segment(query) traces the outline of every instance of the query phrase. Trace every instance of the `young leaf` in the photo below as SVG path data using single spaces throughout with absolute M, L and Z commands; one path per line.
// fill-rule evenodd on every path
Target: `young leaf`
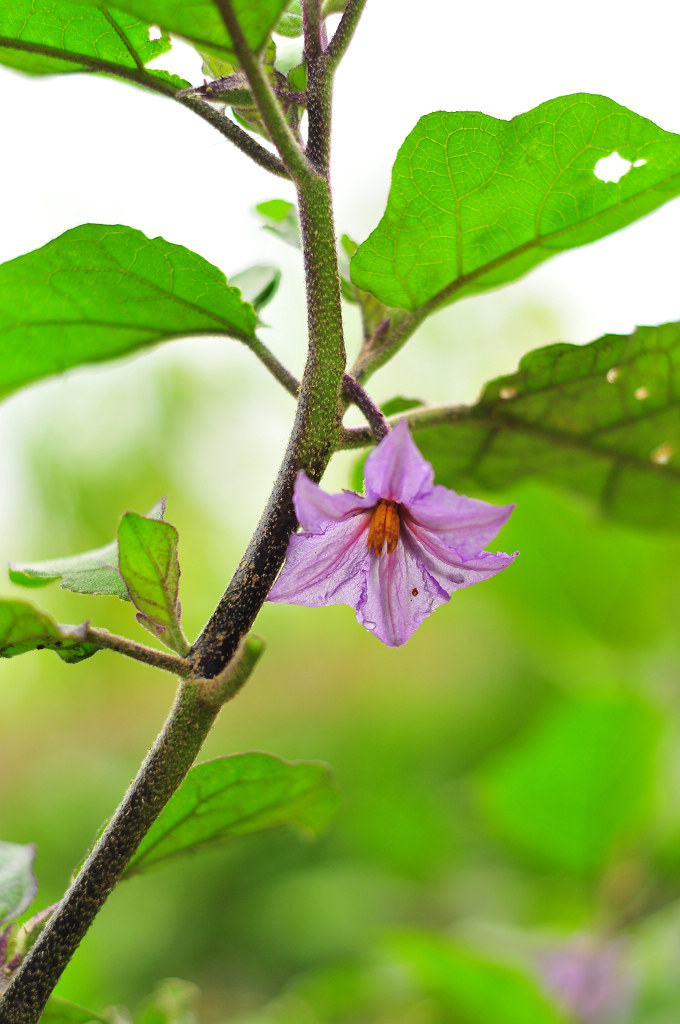
M 397 935 L 388 941 L 389 949 L 410 968 L 417 984 L 441 1011 L 443 1020 L 468 1024 L 567 1024 L 567 1020 L 540 989 L 537 983 L 513 964 L 495 960 L 448 941 L 434 934 L 412 932 Z
M 653 809 L 656 755 L 660 736 L 659 717 L 650 707 L 630 698 L 614 697 L 571 702 L 552 710 L 531 733 L 511 749 L 500 754 L 481 775 L 479 787 L 481 806 L 493 830 L 533 863 L 571 873 L 590 875 L 601 872 L 612 855 L 639 838 L 644 842 L 644 827 Z
M 302 6 L 300 0 L 292 0 L 278 22 L 275 29 L 276 33 L 285 37 L 294 38 L 301 36 L 303 33 L 303 21 Z
M 532 352 L 522 359 L 517 373 L 489 382 L 475 407 L 457 410 L 448 424 L 417 433 L 419 447 L 434 466 L 439 482 L 459 490 L 504 487 L 525 476 L 534 476 L 600 501 L 605 512 L 619 521 L 642 527 L 680 528 L 680 322 L 656 327 L 639 327 L 631 336 L 607 335 L 585 346 L 557 344 Z
M 171 49 L 168 35 L 153 40 L 149 39 L 149 25 L 120 10 L 58 0 L 13 0 L 0 5 L 0 63 L 30 74 L 45 74 L 99 71 L 119 75 L 138 84 L 144 84 L 144 79 L 164 80 L 179 89 L 189 84 L 165 72 L 143 67 L 150 61 Z
M 192 251 L 158 237 L 150 240 L 141 232 L 125 226 L 88 224 L 69 230 L 46 245 L 0 266 L 0 396 L 41 378 L 80 364 L 116 358 L 157 342 L 192 335 L 225 335 L 246 341 L 253 337 L 256 319 L 252 306 L 243 302 L 238 290 L 229 287 L 222 272 Z
M 24 845 L 0 841 L 0 924 L 21 914 L 27 909 L 37 893 L 37 883 L 33 870 L 35 848 L 34 844 Z
M 283 241 L 297 249 L 301 249 L 300 230 L 298 216 L 295 204 L 279 199 L 274 199 L 257 204 L 255 208 L 265 222 L 263 228 L 278 236 Z
M 205 50 L 232 61 L 236 61 L 230 37 L 225 29 L 218 2 L 211 0 L 195 0 L 191 3 L 181 0 L 116 0 L 117 6 L 151 23 L 160 25 L 163 29 L 181 36 L 193 43 L 200 51 Z M 260 52 L 266 44 L 270 34 L 291 0 L 233 0 L 233 8 L 240 27 L 250 48 L 254 51 Z
M 507 122 L 477 112 L 431 113 L 422 118 L 403 144 L 395 162 L 387 207 L 380 224 L 356 252 L 351 264 L 353 282 L 388 305 L 414 310 L 427 305 L 428 311 L 459 298 L 512 281 L 557 252 L 594 241 L 634 221 L 680 193 L 680 138 L 601 95 L 574 94 L 549 101 Z M 595 172 L 597 162 L 617 151 L 630 166 L 618 182 L 600 180 Z
M 239 289 L 244 300 L 249 302 L 257 313 L 272 300 L 278 290 L 281 278 L 281 271 L 276 267 L 269 265 L 255 265 L 231 277 L 231 286 Z
M 138 611 L 137 618 L 147 629 L 182 656 L 188 654 L 189 646 L 181 631 L 178 594 L 180 570 L 177 553 L 178 533 L 171 524 L 129 512 L 123 516 L 118 530 L 119 568 L 131 599 Z
M 10 563 L 9 575 L 12 582 L 28 587 L 40 587 L 60 579 L 62 588 L 77 593 L 91 595 L 112 595 L 129 602 L 130 595 L 118 568 L 118 541 L 114 540 L 104 547 L 72 556 L 32 563 Z M 146 518 L 162 520 L 164 516 L 166 499 L 162 498 L 147 514 Z
M 99 649 L 96 645 L 86 641 L 87 623 L 76 626 L 59 626 L 50 616 L 29 604 L 22 601 L 0 600 L 0 657 L 10 658 L 32 650 L 48 649 L 53 650 L 67 663 L 75 663 L 91 656 Z
M 215 759 L 198 765 L 190 770 L 184 782 L 168 803 L 142 842 L 127 871 L 127 875 L 146 870 L 163 860 L 239 836 L 285 825 L 316 835 L 324 829 L 337 809 L 338 797 L 330 771 L 325 765 L 311 762 L 288 762 L 265 753 L 246 753 Z

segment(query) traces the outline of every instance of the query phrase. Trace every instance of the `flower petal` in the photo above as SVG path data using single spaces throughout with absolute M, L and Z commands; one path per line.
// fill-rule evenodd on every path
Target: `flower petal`
M 405 535 L 417 559 L 447 593 L 469 586 L 486 579 L 508 567 L 514 560 L 518 552 L 512 555 L 482 551 L 470 558 L 466 558 L 454 547 L 446 543 L 445 539 L 439 535 L 423 528 L 414 522 L 405 521 L 402 525 L 402 534 Z
M 366 494 L 373 503 L 381 498 L 407 505 L 419 496 L 427 494 L 433 488 L 433 467 L 424 459 L 413 441 L 406 421 L 401 419 L 369 455 L 366 461 L 364 472 Z
M 380 556 L 371 555 L 369 566 L 365 599 L 357 606 L 357 620 L 388 646 L 396 647 L 406 642 L 427 616 L 440 605 L 449 601 L 449 596 L 425 568 L 406 537 L 399 542 L 393 553 Z
M 448 545 L 452 545 L 465 558 L 475 557 L 494 538 L 513 512 L 514 505 L 497 506 L 482 500 L 470 498 L 440 485 L 435 485 L 430 492 L 415 499 L 409 504 L 408 514 L 415 523 L 439 535 Z
M 365 595 L 369 556 L 367 545 L 367 536 L 370 516 L 353 516 L 346 521 L 330 523 L 323 533 L 299 533 L 291 536 L 284 565 L 268 596 L 269 602 L 290 603 L 316 607 L 329 604 L 347 604 L 356 608 Z
M 293 499 L 297 517 L 304 531 L 315 533 L 324 532 L 329 522 L 338 522 L 371 506 L 371 501 L 353 492 L 347 491 L 332 495 L 324 491 L 308 477 L 304 471 L 299 471 L 295 482 Z

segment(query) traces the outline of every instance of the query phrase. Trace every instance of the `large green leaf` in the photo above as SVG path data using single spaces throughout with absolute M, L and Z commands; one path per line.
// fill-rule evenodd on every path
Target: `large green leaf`
M 435 306 L 512 281 L 557 252 L 594 241 L 648 213 L 680 192 L 680 136 L 660 130 L 654 123 L 599 95 L 574 94 L 549 101 L 507 122 L 476 112 L 434 112 L 422 118 L 403 144 L 395 162 L 387 208 L 377 228 L 359 248 L 352 261 L 352 279 L 357 286 L 374 294 L 387 305 L 413 310 L 429 303 Z M 601 181 L 593 172 L 597 162 L 615 152 L 632 164 L 618 183 Z
M 654 710 L 631 698 L 613 697 L 571 702 L 554 708 L 534 729 L 513 748 L 500 754 L 485 770 L 478 781 L 481 805 L 492 830 L 533 863 L 577 874 L 593 874 L 601 871 L 613 855 L 622 853 L 640 837 L 653 810 L 656 760 L 661 726 Z
M 180 607 L 178 598 L 180 570 L 177 552 L 178 535 L 174 525 L 152 518 L 146 518 L 129 511 L 122 518 L 118 531 L 119 569 L 127 587 L 130 598 L 138 610 L 137 619 L 151 632 L 182 656 L 188 654 L 189 646 L 183 636 L 180 625 Z
M 128 589 L 119 569 L 118 539 L 101 548 L 66 557 L 30 563 L 10 563 L 9 575 L 12 582 L 27 587 L 40 587 L 59 580 L 62 588 L 76 593 L 90 595 L 111 595 L 126 601 L 130 600 Z M 148 519 L 163 520 L 165 512 L 165 497 L 146 514 Z
M 265 753 L 247 753 L 215 759 L 195 766 L 166 806 L 142 842 L 128 869 L 127 874 L 143 871 L 166 859 L 239 836 L 283 825 L 291 826 L 314 835 L 321 832 L 337 809 L 338 797 L 330 771 L 325 765 L 311 762 L 289 762 Z
M 238 290 L 229 287 L 222 272 L 192 251 L 158 237 L 150 240 L 140 231 L 124 226 L 85 224 L 68 231 L 41 248 L 0 266 L 0 396 L 35 380 L 80 364 L 116 358 L 159 341 L 191 335 L 226 335 L 243 340 L 252 338 L 256 320 L 253 308 L 242 300 Z
M 31 903 L 37 891 L 37 883 L 33 870 L 33 863 L 35 855 L 35 848 L 34 844 L 24 845 L 0 841 L 0 924 L 23 913 Z
M 189 84 L 180 79 L 175 79 L 166 72 L 145 68 L 146 63 L 171 49 L 167 35 L 159 39 L 149 39 L 149 26 L 129 13 L 114 9 L 56 0 L 0 0 L 0 63 L 31 74 L 48 74 L 84 71 L 100 71 L 119 75 L 142 84 L 145 77 L 165 81 L 180 89 Z
M 477 405 L 455 411 L 447 424 L 417 433 L 418 446 L 433 464 L 439 481 L 460 490 L 506 487 L 525 476 L 538 477 L 600 501 L 605 512 L 620 521 L 638 526 L 680 528 L 680 322 L 656 327 L 640 327 L 630 336 L 608 335 L 584 346 L 558 344 L 534 351 L 521 360 L 518 372 L 488 383 Z
M 465 1024 L 567 1024 L 565 1017 L 539 988 L 536 982 L 515 966 L 472 951 L 433 934 L 415 933 L 399 934 L 388 940 L 388 948 L 411 969 L 417 984 L 442 1012 L 442 1020 Z
M 166 31 L 175 33 L 189 40 L 202 51 L 206 50 L 235 60 L 231 40 L 225 28 L 217 3 L 211 0 L 132 0 L 121 0 L 118 6 L 140 18 L 159 25 Z M 247 42 L 252 50 L 260 52 L 282 13 L 289 4 L 289 0 L 231 0 L 234 12 Z
M 0 600 L 0 657 L 10 658 L 29 651 L 43 649 L 53 650 L 66 662 L 73 663 L 83 660 L 93 655 L 97 651 L 98 647 L 86 640 L 87 622 L 77 626 L 60 626 L 47 614 L 25 602 L 6 600 Z

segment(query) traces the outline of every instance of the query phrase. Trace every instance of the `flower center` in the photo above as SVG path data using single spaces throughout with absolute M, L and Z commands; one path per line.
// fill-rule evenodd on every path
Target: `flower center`
M 397 502 L 381 498 L 373 511 L 367 539 L 367 546 L 369 550 L 373 550 L 377 556 L 382 555 L 386 544 L 387 553 L 390 554 L 395 550 L 399 536 L 400 527 L 399 506 Z

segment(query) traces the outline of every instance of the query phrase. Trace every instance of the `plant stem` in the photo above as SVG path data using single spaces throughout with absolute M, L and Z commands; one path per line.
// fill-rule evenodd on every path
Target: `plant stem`
M 248 156 L 256 163 L 271 173 L 288 180 L 291 176 L 283 163 L 278 157 L 263 146 L 227 116 L 213 107 L 210 103 L 188 93 L 174 96 L 180 104 L 188 108 L 208 122 L 239 149 Z
M 379 442 L 385 437 L 389 430 L 388 424 L 380 409 L 356 380 L 351 375 L 346 373 L 343 378 L 343 395 L 351 400 L 363 413 L 369 424 L 370 431 L 375 441 Z
M 326 59 L 329 70 L 333 73 L 346 51 L 351 41 L 366 3 L 366 0 L 348 0 L 340 22 L 326 50 Z
M 385 422 L 390 429 L 396 425 L 401 419 L 405 419 L 413 432 L 446 423 L 458 422 L 462 419 L 470 419 L 472 411 L 469 407 L 463 405 L 453 406 L 425 406 L 385 418 Z M 371 428 L 358 427 L 360 428 L 346 428 L 340 433 L 336 450 L 343 450 L 367 447 L 375 443 L 375 437 Z
M 245 343 L 274 377 L 293 397 L 297 397 L 300 385 L 296 377 L 282 364 L 265 344 L 255 337 Z
M 157 650 L 138 643 L 128 638 L 113 634 L 103 628 L 88 626 L 85 640 L 95 643 L 101 648 L 111 650 L 148 665 L 168 671 L 182 678 L 189 675 L 189 667 L 186 661 L 176 655 Z
M 201 686 L 195 683 L 181 683 L 169 717 L 114 816 L 35 944 L 15 974 L 0 1001 L 0 1024 L 36 1024 L 52 990 L 98 912 L 117 883 L 142 839 L 164 806 L 183 780 L 219 712 L 219 707 L 201 700 Z
M 294 181 L 299 182 L 309 177 L 311 169 L 293 133 L 284 116 L 275 94 L 266 77 L 257 55 L 250 48 L 244 36 L 230 0 L 215 0 L 231 39 L 234 51 L 248 80 L 252 94 L 269 135 L 278 150 L 284 165 Z

